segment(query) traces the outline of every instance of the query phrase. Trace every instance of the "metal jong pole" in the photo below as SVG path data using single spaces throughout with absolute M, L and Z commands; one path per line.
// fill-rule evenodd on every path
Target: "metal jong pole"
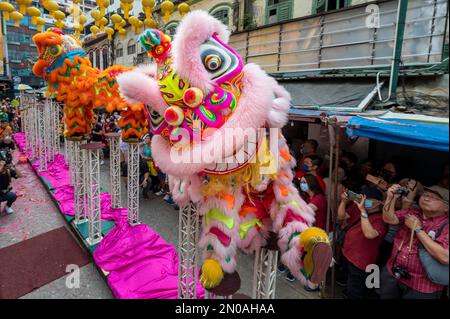
M 178 299 L 196 299 L 197 295 L 197 246 L 199 234 L 199 218 L 195 203 L 190 202 L 184 206 L 180 207 L 179 214 L 179 234 L 178 253 L 179 257 L 178 280 Z
M 254 268 L 253 287 L 252 294 L 254 299 L 275 299 L 277 269 L 278 263 L 278 251 L 275 244 L 276 240 L 275 234 L 272 234 L 268 241 L 268 245 L 259 249 L 255 252 Z
M 22 116 L 24 109 L 24 95 L 23 91 L 20 91 L 19 99 L 21 114 Z M 24 122 L 22 117 L 21 124 L 21 132 L 24 132 Z
M 73 186 L 74 186 L 74 142 L 70 140 L 68 145 L 69 155 L 69 165 L 70 181 L 70 185 Z
M 47 113 L 48 133 L 48 141 L 49 157 L 49 161 L 52 162 L 54 161 L 55 152 L 54 147 L 54 142 L 53 113 L 53 108 L 51 103 L 51 99 L 47 98 L 46 99 Z
M 36 149 L 38 148 L 36 147 L 37 141 L 37 123 L 38 107 L 36 99 L 33 99 L 31 112 L 30 113 L 30 119 L 31 119 L 30 123 L 31 131 L 30 140 L 31 144 L 30 146 L 31 154 L 31 158 L 36 160 L 37 156 Z
M 59 124 L 60 122 L 59 117 L 60 107 L 58 103 L 53 103 L 53 99 L 52 102 L 52 103 L 54 110 L 54 119 L 55 146 L 55 153 L 58 154 L 60 153 L 60 143 L 59 128 Z
M 46 162 L 50 162 L 53 161 L 52 156 L 53 151 L 52 146 L 52 136 L 51 123 L 50 119 L 51 113 L 50 105 L 47 98 L 46 98 L 44 102 L 44 142 L 46 153 Z
M 74 178 L 75 176 L 74 185 L 75 211 L 75 224 L 80 224 L 86 222 L 86 214 L 85 207 L 86 209 L 85 194 L 85 187 L 86 189 L 85 180 L 84 160 L 83 155 L 84 150 L 81 149 L 81 145 L 82 145 L 84 141 L 74 141 Z
M 34 98 L 35 103 L 34 114 L 33 122 L 34 130 L 33 149 L 33 154 L 35 159 L 39 158 L 39 104 L 35 97 Z
M 88 176 L 87 193 L 89 212 L 88 220 L 89 222 L 89 236 L 87 239 L 87 243 L 92 246 L 100 242 L 102 238 L 101 227 L 100 185 L 100 154 L 99 152 L 104 145 L 100 143 L 88 143 L 82 145 L 81 148 L 87 150 L 88 168 Z
M 81 179 L 82 187 L 79 194 L 81 203 L 79 204 L 81 205 L 80 210 L 81 214 L 79 215 L 81 220 L 81 216 L 85 221 L 87 221 L 89 212 L 88 197 L 89 173 L 89 169 L 88 165 L 89 161 L 89 155 L 87 150 L 81 147 L 81 159 L 82 165 L 81 163 L 82 174 Z
M 128 152 L 128 185 L 127 190 L 128 194 L 127 199 L 128 217 L 128 221 L 130 225 L 134 225 L 139 224 L 139 147 L 138 143 L 128 143 L 129 147 Z
M 111 193 L 111 208 L 117 208 L 121 207 L 121 192 L 120 169 L 120 158 L 119 139 L 120 133 L 107 133 L 106 136 L 110 142 L 110 171 Z
M 65 164 L 68 165 L 68 141 L 66 138 L 64 141 L 64 156 Z
M 39 133 L 38 134 L 39 156 L 39 171 L 46 171 L 47 169 L 47 161 L 46 138 L 46 130 L 45 123 L 46 125 L 45 116 L 46 118 L 45 111 L 45 104 L 41 103 L 39 103 L 39 112 L 38 121 L 39 125 L 38 129 Z

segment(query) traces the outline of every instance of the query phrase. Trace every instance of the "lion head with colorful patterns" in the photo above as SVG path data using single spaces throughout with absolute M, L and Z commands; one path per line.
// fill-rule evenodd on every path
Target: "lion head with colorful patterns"
M 156 163 L 163 171 L 176 176 L 186 176 L 201 172 L 220 175 L 230 173 L 240 169 L 256 154 L 264 134 L 261 128 L 272 126 L 281 127 L 285 122 L 290 97 L 288 93 L 255 64 L 244 65 L 241 57 L 228 43 L 230 33 L 225 25 L 213 17 L 202 11 L 193 11 L 185 16 L 179 25 L 173 41 L 161 31 L 154 29 L 146 30 L 140 37 L 140 41 L 146 51 L 156 62 L 153 72 L 133 71 L 122 74 L 117 78 L 122 95 L 131 102 L 139 101 L 149 106 L 165 120 L 150 119 L 157 127 L 152 143 Z M 175 151 L 182 158 L 191 158 L 195 152 L 207 153 L 218 145 L 222 148 L 218 157 L 214 156 L 208 160 L 175 162 L 173 156 Z M 237 128 L 242 129 L 233 136 L 234 143 L 226 143 L 225 130 Z M 242 134 L 242 130 L 255 129 L 256 134 L 250 140 Z

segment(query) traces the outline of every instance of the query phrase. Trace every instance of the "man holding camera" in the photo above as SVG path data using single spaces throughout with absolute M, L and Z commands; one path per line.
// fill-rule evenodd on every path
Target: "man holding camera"
M 11 207 L 17 198 L 17 195 L 12 191 L 11 182 L 11 178 L 18 178 L 19 176 L 18 172 L 14 168 L 10 168 L 4 160 L 0 160 L 0 202 L 7 201 L 4 211 L 8 214 L 12 214 L 14 212 Z
M 383 210 L 383 220 L 388 224 L 401 226 L 395 237 L 391 256 L 386 266 L 382 271 L 381 276 L 380 295 L 382 299 L 439 299 L 446 284 L 440 284 L 429 278 L 426 268 L 430 268 L 430 263 L 423 265 L 418 249 L 424 249 L 439 265 L 449 265 L 449 229 L 448 225 L 449 191 L 436 185 L 428 188 L 424 188 L 424 193 L 420 196 L 418 209 L 413 207 L 395 211 L 395 204 L 401 195 L 399 191 L 402 187 L 396 183 L 388 189 L 386 201 Z

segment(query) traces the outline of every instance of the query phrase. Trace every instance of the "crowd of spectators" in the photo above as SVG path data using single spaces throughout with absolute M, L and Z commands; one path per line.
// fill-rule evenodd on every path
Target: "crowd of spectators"
M 323 159 L 317 154 L 318 142 L 314 140 L 308 140 L 303 143 L 295 174 L 295 182 L 302 197 L 315 212 L 315 226 L 327 230 L 336 244 L 335 257 L 337 272 L 337 282 L 344 287 L 343 291 L 345 296 L 352 299 L 373 298 L 389 299 L 394 298 L 409 298 L 425 299 L 440 298 L 445 295 L 448 284 L 449 242 L 448 212 L 449 208 L 449 192 L 448 188 L 449 168 L 448 161 L 442 168 L 442 178 L 426 188 L 421 182 L 405 176 L 402 170 L 404 163 L 397 160 L 385 161 L 379 165 L 370 159 L 363 159 L 360 163 L 355 153 L 343 151 L 338 166 L 333 168 L 332 176 L 326 176 L 327 169 L 323 165 Z M 366 281 L 374 266 L 381 271 L 379 289 L 369 289 Z M 304 287 L 308 291 L 320 290 L 320 288 L 309 283 Z M 337 199 L 337 209 L 328 201 L 327 192 L 331 192 L 330 199 Z M 296 280 L 288 271 L 285 279 L 291 281 Z M 287 272 L 285 265 L 279 265 L 279 272 Z M 327 214 L 327 205 L 330 205 L 331 214 Z M 441 274 L 445 279 L 436 280 Z
M 16 104 L 8 98 L 1 100 L 0 111 L 0 204 L 6 203 L 1 211 L 7 214 L 12 214 L 14 211 L 12 207 L 17 198 L 17 194 L 13 191 L 13 187 L 11 182 L 13 178 L 20 178 L 20 173 L 13 161 L 13 152 L 15 149 L 15 145 L 12 139 L 12 134 L 20 130 L 20 115 Z

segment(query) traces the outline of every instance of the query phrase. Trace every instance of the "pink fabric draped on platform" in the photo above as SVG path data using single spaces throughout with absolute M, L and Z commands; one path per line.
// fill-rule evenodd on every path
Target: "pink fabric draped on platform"
M 114 220 L 116 225 L 100 242 L 94 253 L 94 260 L 99 267 L 109 272 L 108 283 L 115 296 L 121 299 L 141 299 L 145 298 L 172 299 L 178 298 L 178 258 L 175 247 L 169 244 L 146 224 L 142 224 L 135 226 L 129 226 L 127 220 L 127 208 L 111 209 L 111 197 L 109 193 L 101 193 L 101 220 Z M 36 161 L 32 164 L 34 169 L 51 185 L 54 197 L 58 203 L 62 214 L 74 216 L 74 189 L 69 184 L 69 172 L 62 154 L 57 154 L 54 162 L 48 163 L 46 172 L 38 172 L 40 162 Z M 19 149 L 23 151 L 25 144 L 25 133 L 15 133 L 14 137 Z M 204 289 L 197 280 L 197 298 L 204 298 Z M 27 156 L 32 156 L 29 151 Z

